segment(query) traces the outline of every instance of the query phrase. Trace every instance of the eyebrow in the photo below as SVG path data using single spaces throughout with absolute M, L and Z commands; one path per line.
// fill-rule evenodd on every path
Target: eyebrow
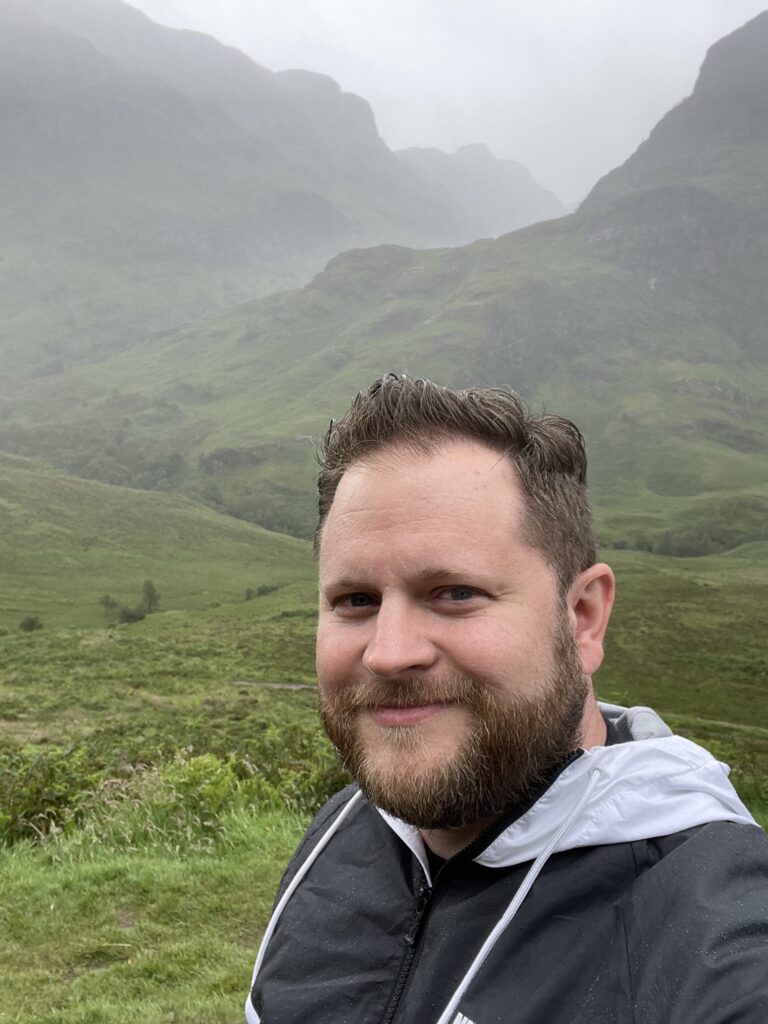
M 460 581 L 466 580 L 470 576 L 475 577 L 479 576 L 477 570 L 471 571 L 467 569 L 445 568 L 439 567 L 428 567 L 420 571 L 413 579 L 417 582 L 430 582 L 435 580 Z M 480 574 L 484 578 L 484 574 Z
M 418 584 L 428 583 L 437 581 L 463 583 L 469 579 L 478 580 L 489 584 L 494 578 L 477 570 L 449 568 L 437 566 L 431 566 L 423 569 L 410 578 L 411 582 Z M 365 578 L 366 574 L 362 573 L 356 577 L 348 576 L 330 577 L 324 581 L 320 580 L 320 589 L 324 591 L 331 590 L 354 590 L 366 587 Z

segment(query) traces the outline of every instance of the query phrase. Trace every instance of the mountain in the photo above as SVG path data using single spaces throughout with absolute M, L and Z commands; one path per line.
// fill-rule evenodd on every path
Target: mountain
M 4 241 L 0 272 L 0 348 L 7 377 L 54 374 L 74 360 L 92 361 L 131 346 L 158 331 L 230 308 L 239 302 L 305 282 L 339 251 L 386 242 L 417 246 L 448 245 L 464 239 L 488 197 L 441 189 L 391 152 L 379 136 L 370 106 L 325 76 L 300 70 L 273 72 L 203 34 L 166 28 L 117 0 L 0 0 L 0 218 Z
M 768 299 L 764 285 L 766 278 L 766 234 L 768 219 L 768 11 L 716 44 L 708 52 L 692 95 L 667 114 L 630 159 L 599 182 L 580 209 L 580 221 L 590 233 L 595 254 L 648 277 L 656 294 L 682 297 L 695 303 L 698 316 L 735 338 L 740 353 L 749 353 L 764 365 L 766 351 L 765 327 Z
M 0 217 L 4 240 L 0 277 L 1 346 L 5 371 L 53 372 L 79 354 L 91 359 L 133 343 L 151 331 L 229 307 L 247 298 L 304 281 L 340 249 L 388 240 L 417 245 L 449 242 L 452 213 L 384 146 L 368 105 L 323 76 L 300 71 L 273 73 L 206 36 L 163 28 L 116 0 L 0 0 Z
M 526 168 L 515 161 L 497 159 L 484 144 L 462 146 L 451 155 L 434 148 L 412 148 L 394 151 L 398 158 L 419 171 L 427 183 L 448 193 L 457 222 L 454 245 L 466 244 L 482 237 L 493 237 L 536 222 L 556 218 L 565 215 L 565 207 L 555 195 L 538 184 Z
M 768 64 L 766 60 L 766 46 L 768 42 L 768 14 L 766 10 L 742 28 L 712 45 L 700 71 L 693 94 L 668 113 L 655 128 L 649 137 L 623 166 L 609 173 L 595 188 L 584 204 L 585 208 L 604 206 L 613 200 L 653 188 L 692 186 L 726 200 L 737 200 L 742 205 L 765 208 L 768 192 L 768 181 L 765 175 L 765 147 L 768 142 Z
M 764 58 L 768 51 L 768 15 L 762 15 L 710 49 L 693 95 L 670 112 L 633 157 L 599 184 L 576 214 L 456 249 L 419 251 L 395 245 L 345 252 L 300 290 L 241 305 L 223 316 L 162 335 L 101 363 L 8 389 L 0 406 L 0 447 L 23 454 L 40 454 L 73 472 L 125 484 L 182 489 L 221 508 L 274 528 L 307 535 L 313 519 L 311 435 L 317 435 L 358 389 L 385 370 L 402 370 L 459 385 L 482 383 L 514 387 L 535 402 L 569 415 L 582 427 L 590 444 L 593 486 L 607 543 L 696 555 L 763 539 L 768 485 L 768 371 L 765 338 L 768 269 L 765 124 L 768 105 Z

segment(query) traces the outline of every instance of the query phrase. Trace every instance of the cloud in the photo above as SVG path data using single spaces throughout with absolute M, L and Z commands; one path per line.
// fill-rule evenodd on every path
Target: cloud
M 767 7 L 768 0 L 636 0 L 544 0 L 536 5 L 520 0 L 293 0 L 288 5 L 275 0 L 133 0 L 134 4 L 162 23 L 209 32 L 270 68 L 300 67 L 323 72 L 371 102 L 381 134 L 390 146 L 431 145 L 450 150 L 468 142 L 486 142 L 498 155 L 520 160 L 567 201 L 579 199 L 602 174 L 627 158 L 668 108 L 690 93 L 707 47 Z

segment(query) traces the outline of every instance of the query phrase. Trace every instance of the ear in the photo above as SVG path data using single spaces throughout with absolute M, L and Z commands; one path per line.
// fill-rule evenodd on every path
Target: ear
M 599 668 L 603 660 L 603 642 L 615 596 L 615 581 L 613 573 L 608 565 L 599 563 L 589 567 L 577 576 L 568 592 L 567 601 L 569 619 L 584 674 L 589 677 Z

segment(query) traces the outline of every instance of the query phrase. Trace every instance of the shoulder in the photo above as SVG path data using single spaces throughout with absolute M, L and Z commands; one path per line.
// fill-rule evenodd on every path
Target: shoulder
M 661 874 L 686 881 L 686 887 L 699 887 L 717 880 L 719 884 L 745 886 L 754 884 L 768 893 L 768 834 L 758 826 L 724 821 L 717 821 L 673 835 L 646 842 L 660 862 Z
M 318 810 L 307 829 L 291 859 L 286 869 L 279 888 L 276 899 L 279 900 L 283 892 L 306 859 L 334 821 L 359 791 L 359 787 L 355 784 L 350 784 L 335 794 Z M 361 803 L 361 809 L 371 807 L 364 799 Z
M 704 920 L 703 910 L 717 910 L 720 922 L 739 913 L 752 913 L 762 924 L 764 937 L 768 942 L 768 835 L 758 826 L 719 821 L 700 826 L 669 836 L 631 845 L 643 851 L 635 856 L 639 875 L 635 889 L 642 896 L 638 911 L 642 920 L 642 903 L 646 896 L 646 889 L 652 890 L 660 904 L 677 909 L 679 915 Z
M 639 1019 L 663 1020 L 669 1024 L 720 1024 L 724 1019 L 754 1024 L 768 1019 L 768 835 L 756 826 L 722 822 L 715 822 L 677 834 L 632 845 L 645 848 L 635 858 L 645 857 L 629 899 L 622 901 L 631 974 L 634 978 Z

